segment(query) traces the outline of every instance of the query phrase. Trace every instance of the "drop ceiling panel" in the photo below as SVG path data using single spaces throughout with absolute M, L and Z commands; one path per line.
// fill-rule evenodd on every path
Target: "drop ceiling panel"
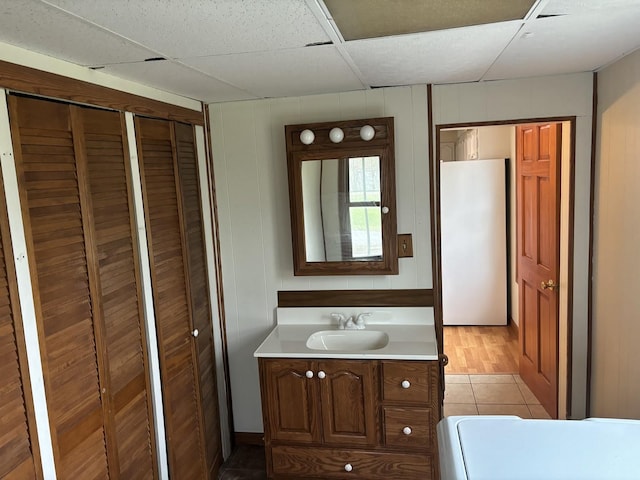
M 540 13 L 543 15 L 553 15 L 576 14 L 585 13 L 589 11 L 608 11 L 612 9 L 637 6 L 639 0 L 554 0 L 550 0 Z
M 301 96 L 322 93 L 340 92 L 363 89 L 363 85 L 334 46 L 329 45 L 295 49 L 246 54 L 205 57 L 183 60 L 187 64 L 261 97 Z
M 346 43 L 346 49 L 368 83 L 373 86 L 381 86 L 432 83 L 449 83 L 479 80 L 522 25 L 521 20 L 494 24 L 375 39 L 361 40 Z
M 138 61 L 155 55 L 154 53 L 126 40 L 96 27 L 82 20 L 64 13 L 37 0 L 22 0 L 18 1 L 4 1 L 0 7 L 0 41 L 80 65 L 86 65 Z
M 420 0 L 395 0 L 391 3 L 387 0 L 323 0 L 345 40 L 353 40 L 431 31 L 523 19 L 532 7 L 534 0 Z
M 303 46 L 310 43 L 327 42 L 329 38 L 303 0 L 253 0 L 249 1 L 227 0 L 140 0 L 130 1 L 82 0 L 47 0 L 52 3 L 137 42 L 154 49 L 169 57 L 176 58 L 260 51 Z
M 106 67 L 100 71 L 160 89 L 168 92 L 206 102 L 220 102 L 250 99 L 255 98 L 253 95 L 187 67 L 170 61 L 160 61 L 156 62 L 146 62 L 112 65 Z
M 483 78 L 489 80 L 508 78 L 529 77 L 576 72 L 594 71 L 615 59 L 640 47 L 640 38 L 638 27 L 640 20 L 640 2 L 635 6 L 608 11 L 606 15 L 596 12 L 537 19 L 529 22 L 519 35 L 507 48 Z

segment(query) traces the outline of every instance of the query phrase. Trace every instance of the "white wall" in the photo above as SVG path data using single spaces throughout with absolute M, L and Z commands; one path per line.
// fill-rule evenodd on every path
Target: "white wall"
M 640 419 L 640 326 L 640 256 L 637 249 L 640 244 L 640 120 L 640 50 L 603 70 L 598 77 L 599 106 L 598 111 L 598 149 L 596 175 L 596 192 L 594 240 L 593 329 L 591 415 Z
M 422 85 L 325 95 L 216 104 L 210 106 L 214 166 L 218 206 L 227 333 L 235 429 L 240 432 L 262 432 L 262 422 L 257 362 L 252 353 L 273 326 L 278 290 L 432 288 L 429 201 L 427 98 L 426 87 Z M 395 122 L 396 178 L 398 233 L 413 233 L 414 258 L 399 259 L 399 276 L 294 277 L 293 273 L 284 127 L 288 124 L 353 119 L 393 115 Z
M 576 156 L 575 183 L 573 297 L 572 392 L 572 418 L 582 418 L 586 413 L 587 336 L 588 322 L 588 294 L 590 163 L 592 108 L 592 74 L 574 74 L 568 75 L 476 83 L 436 86 L 433 90 L 434 125 L 491 121 L 576 116 Z
M 503 126 L 481 127 L 478 128 L 478 159 L 485 159 L 510 158 L 510 140 L 513 133 L 513 127 L 508 125 Z

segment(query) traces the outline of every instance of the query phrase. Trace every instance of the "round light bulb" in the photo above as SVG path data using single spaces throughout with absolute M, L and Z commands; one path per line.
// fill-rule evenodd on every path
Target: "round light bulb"
M 344 138 L 344 133 L 342 129 L 337 127 L 331 129 L 329 133 L 330 140 L 334 143 L 341 143 Z
M 370 125 L 364 125 L 360 130 L 360 135 L 361 139 L 365 141 L 369 141 L 373 139 L 375 135 L 375 129 Z
M 315 135 L 312 130 L 306 129 L 300 133 L 300 140 L 303 144 L 308 145 L 312 144 L 313 143 L 315 138 Z

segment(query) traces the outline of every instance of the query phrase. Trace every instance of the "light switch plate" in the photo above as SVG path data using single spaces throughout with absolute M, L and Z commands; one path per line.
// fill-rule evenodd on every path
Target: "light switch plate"
M 414 257 L 413 256 L 412 234 L 398 234 L 397 239 L 398 239 L 397 243 L 398 247 L 398 258 Z

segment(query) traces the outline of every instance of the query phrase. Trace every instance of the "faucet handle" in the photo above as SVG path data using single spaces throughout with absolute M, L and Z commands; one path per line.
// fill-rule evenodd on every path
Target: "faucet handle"
M 343 329 L 345 328 L 345 316 L 341 313 L 331 313 L 331 316 L 334 320 L 335 318 L 338 322 L 338 329 L 342 330 Z
M 362 329 L 366 328 L 365 327 L 365 317 L 369 317 L 373 314 L 369 312 L 364 312 L 366 313 L 362 313 L 358 314 L 357 318 L 356 323 L 357 328 Z

